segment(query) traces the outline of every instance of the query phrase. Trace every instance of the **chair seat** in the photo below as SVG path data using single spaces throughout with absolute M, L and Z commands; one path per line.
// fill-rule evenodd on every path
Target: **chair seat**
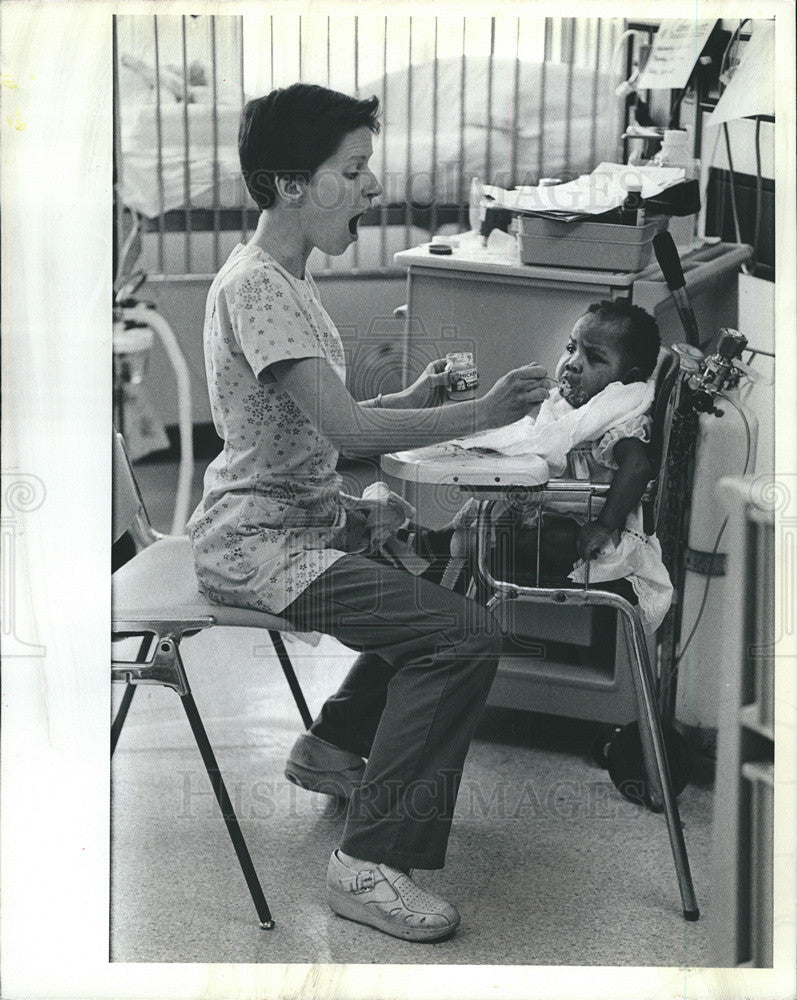
M 210 616 L 217 626 L 251 627 L 288 632 L 296 631 L 293 625 L 285 619 L 268 613 L 210 602 L 199 590 L 195 569 L 191 541 L 186 537 L 166 536 L 143 549 L 112 574 L 112 621 L 161 620 L 187 620 Z

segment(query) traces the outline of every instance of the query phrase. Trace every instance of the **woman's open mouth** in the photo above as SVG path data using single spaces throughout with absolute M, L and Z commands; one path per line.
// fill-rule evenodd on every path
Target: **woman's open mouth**
M 348 226 L 350 234 L 356 239 L 358 235 L 358 224 L 360 220 L 365 213 L 359 213 L 351 218 L 349 221 Z

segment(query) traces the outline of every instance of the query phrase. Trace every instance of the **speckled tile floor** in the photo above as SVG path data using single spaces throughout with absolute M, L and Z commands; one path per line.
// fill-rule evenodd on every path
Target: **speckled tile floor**
M 456 904 L 463 920 L 452 939 L 433 945 L 412 945 L 334 916 L 324 900 L 324 876 L 329 852 L 336 846 L 343 824 L 343 812 L 328 797 L 295 789 L 282 775 L 284 760 L 302 725 L 267 636 L 257 631 L 217 629 L 184 641 L 184 657 L 192 686 L 276 922 L 271 932 L 261 930 L 177 695 L 163 688 L 142 688 L 137 692 L 112 765 L 111 960 L 125 962 L 419 963 L 545 965 L 712 966 L 710 870 L 711 787 L 689 785 L 678 799 L 702 918 L 696 923 L 684 922 L 664 819 L 624 801 L 589 755 L 596 728 L 586 723 L 494 709 L 486 711 L 466 763 L 445 870 L 419 873 L 419 880 Z M 325 637 L 317 648 L 292 643 L 288 648 L 313 713 L 343 677 L 355 654 Z M 136 469 L 144 489 L 170 482 L 166 466 Z M 158 499 L 147 496 L 157 526 Z

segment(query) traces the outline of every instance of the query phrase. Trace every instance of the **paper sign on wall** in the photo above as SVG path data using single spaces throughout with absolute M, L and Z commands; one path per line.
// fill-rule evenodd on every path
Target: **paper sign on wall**
M 638 80 L 638 89 L 680 89 L 684 88 L 717 19 L 664 19 L 656 33 L 647 63 Z
M 707 122 L 711 127 L 738 118 L 759 115 L 775 115 L 775 21 L 754 21 L 751 35 L 737 69 Z

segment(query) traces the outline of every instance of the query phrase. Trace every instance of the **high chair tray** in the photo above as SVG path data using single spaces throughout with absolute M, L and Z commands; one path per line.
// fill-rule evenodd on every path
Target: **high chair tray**
M 504 487 L 511 486 L 544 487 L 550 478 L 547 462 L 537 456 L 507 456 L 495 453 L 474 452 L 450 441 L 408 451 L 383 455 L 381 459 L 382 471 L 399 479 L 418 483 L 486 487 Z

